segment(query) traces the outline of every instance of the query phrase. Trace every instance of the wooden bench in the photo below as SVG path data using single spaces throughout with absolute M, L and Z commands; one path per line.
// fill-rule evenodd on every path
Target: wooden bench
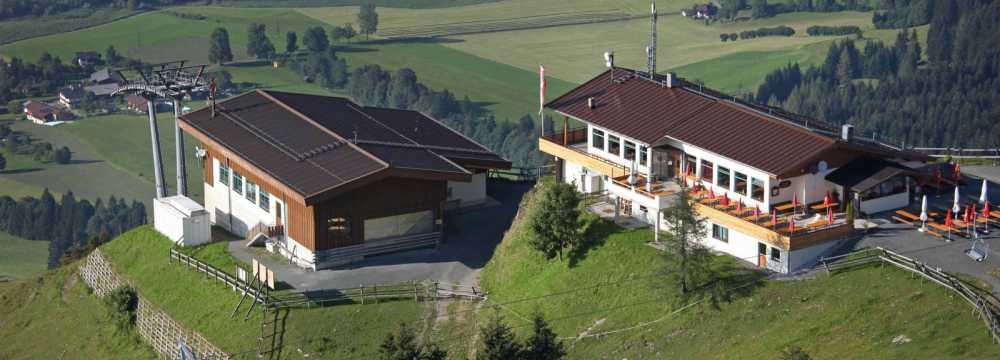
M 811 229 L 820 227 L 828 225 L 830 225 L 830 222 L 826 219 L 822 219 L 815 221 L 807 225 L 807 227 Z
M 896 221 L 900 223 L 903 223 L 908 224 L 912 226 L 915 226 L 914 222 L 901 218 L 897 216 L 892 216 L 891 218 Z
M 941 238 L 945 238 L 945 236 L 930 229 L 928 229 L 924 232 L 926 233 L 933 236 Z
M 914 215 L 904 210 L 896 210 L 895 213 L 896 214 L 912 221 L 921 221 L 919 216 Z
M 830 208 L 834 208 L 840 205 L 836 202 L 833 202 L 828 205 L 826 205 L 822 203 L 816 205 L 812 205 L 810 208 L 814 210 L 825 210 L 829 207 Z
M 784 213 L 794 209 L 796 207 L 790 202 L 784 202 L 786 203 L 775 204 L 774 209 L 780 213 Z M 797 206 L 801 207 L 801 204 Z
M 932 228 L 940 231 L 946 233 L 950 232 L 957 235 L 961 236 L 962 235 L 962 231 L 953 227 L 946 227 L 943 225 L 937 223 L 929 222 L 928 221 L 927 225 Z

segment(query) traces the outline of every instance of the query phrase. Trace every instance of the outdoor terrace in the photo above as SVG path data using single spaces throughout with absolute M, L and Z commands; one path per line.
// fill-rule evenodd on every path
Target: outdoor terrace
M 623 176 L 628 176 L 628 169 L 621 165 L 591 154 L 587 153 L 587 128 L 582 128 L 563 133 L 557 133 L 543 136 L 539 138 L 539 150 L 543 152 L 580 165 L 600 173 L 611 178 L 615 178 Z

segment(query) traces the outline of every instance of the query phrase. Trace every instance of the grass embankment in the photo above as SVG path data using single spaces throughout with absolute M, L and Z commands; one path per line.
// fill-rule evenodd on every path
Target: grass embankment
M 107 308 L 100 299 L 93 295 L 77 275 L 77 264 L 72 264 L 46 273 L 35 278 L 0 284 L 0 338 L 4 339 L 0 350 L 0 359 L 155 359 L 156 355 L 151 348 L 145 345 L 133 333 L 117 331 Z
M 7 277 L 17 279 L 22 279 L 43 272 L 47 266 L 49 241 L 28 240 L 11 235 L 5 232 L 0 232 L 0 279 Z
M 215 344 L 241 358 L 256 358 L 257 338 L 260 334 L 260 312 L 256 309 L 249 320 L 231 319 L 230 315 L 240 299 L 237 294 L 214 280 L 181 265 L 168 263 L 169 241 L 149 227 L 142 227 L 129 232 L 101 247 L 120 275 L 135 283 L 140 294 L 164 310 L 188 328 L 199 332 Z M 304 353 L 312 357 L 345 359 L 352 358 L 371 358 L 385 334 L 401 321 L 411 322 L 419 319 L 422 305 L 411 300 L 362 305 L 345 305 L 315 308 L 296 308 L 282 314 L 285 332 L 280 338 L 284 345 L 281 357 L 300 356 Z M 220 253 L 217 248 L 204 251 Z
M 595 247 L 571 267 L 569 261 L 547 261 L 528 244 L 528 230 L 523 220 L 517 220 L 481 276 L 482 284 L 496 304 L 529 298 L 503 307 L 506 320 L 525 332 L 529 328 L 521 317 L 537 309 L 543 311 L 559 335 L 568 337 L 612 331 L 646 323 L 638 328 L 601 337 L 567 341 L 571 358 L 602 358 L 657 359 L 661 358 L 744 359 L 775 358 L 787 346 L 799 346 L 818 359 L 837 358 L 862 359 L 994 359 L 1000 355 L 1000 346 L 992 344 L 980 320 L 970 316 L 968 304 L 933 283 L 922 281 L 892 267 L 869 267 L 803 281 L 766 281 L 755 287 L 744 288 L 731 303 L 723 303 L 719 311 L 700 305 L 669 316 L 679 306 L 675 304 L 676 290 L 654 274 L 666 265 L 657 251 L 645 244 L 651 237 L 649 230 L 613 230 L 602 244 Z M 911 342 L 895 344 L 892 339 L 900 335 L 910 338 Z M 533 211 L 533 201 L 527 200 L 525 213 Z

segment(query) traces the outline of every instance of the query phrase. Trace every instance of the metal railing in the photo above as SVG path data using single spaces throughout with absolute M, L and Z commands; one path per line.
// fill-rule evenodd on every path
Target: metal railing
M 935 267 L 928 265 L 881 247 L 863 249 L 843 255 L 822 258 L 820 262 L 826 270 L 828 274 L 834 271 L 878 262 L 887 263 L 922 276 L 955 293 L 972 305 L 974 314 L 978 315 L 984 322 L 988 331 L 995 343 L 1000 344 L 1000 300 L 987 291 L 971 285 L 964 281 Z

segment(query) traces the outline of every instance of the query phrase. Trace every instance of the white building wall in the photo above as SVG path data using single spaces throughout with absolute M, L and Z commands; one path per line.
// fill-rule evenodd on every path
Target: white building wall
M 231 189 L 232 173 L 229 178 L 229 184 L 221 183 L 219 173 L 219 160 L 213 158 L 213 178 L 215 183 L 210 186 L 206 183 L 204 188 L 205 198 L 205 208 L 209 213 L 213 223 L 224 228 L 235 235 L 243 237 L 249 230 L 258 223 L 274 225 L 276 218 L 277 204 L 281 204 L 281 208 L 284 212 L 287 208 L 275 194 L 270 194 L 269 210 L 265 211 L 258 205 L 259 199 L 259 186 L 257 196 L 257 201 L 252 202 L 245 197 L 245 188 L 242 194 L 237 194 Z M 287 219 L 287 214 L 282 214 L 282 219 Z M 244 187 L 246 186 L 246 178 L 244 177 Z M 288 224 L 287 220 L 282 223 Z
M 612 162 L 623 166 L 628 169 L 632 166 L 634 160 L 637 173 L 649 174 L 648 166 L 641 166 L 638 161 L 640 147 L 645 145 L 647 156 L 647 164 L 652 159 L 651 154 L 651 150 L 647 144 L 617 133 L 611 132 L 605 129 L 588 124 L 587 141 L 587 152 L 591 154 Z M 594 147 L 592 142 L 594 129 L 598 129 L 604 131 L 605 135 L 604 140 L 604 150 Z M 608 134 L 619 137 L 621 140 L 618 154 L 607 152 L 608 146 Z M 625 140 L 636 144 L 636 159 L 626 159 L 621 156 L 624 154 Z
M 814 264 L 820 257 L 830 255 L 839 245 L 843 244 L 843 240 L 841 241 L 837 241 L 829 242 L 806 248 L 793 251 L 791 253 L 788 257 L 789 258 L 788 269 L 786 272 L 792 272 L 800 270 L 806 266 Z
M 799 202 L 812 203 L 822 201 L 826 195 L 827 191 L 833 192 L 841 189 L 841 187 L 825 180 L 825 176 L 836 169 L 828 169 L 824 171 L 820 171 L 815 174 L 806 174 L 788 179 L 782 179 L 791 181 L 791 185 L 785 188 L 780 188 L 778 195 L 773 197 L 773 202 L 778 203 L 791 201 L 794 193 Z M 837 203 L 841 199 L 832 199 Z M 803 202 L 803 190 L 805 195 Z
M 462 206 L 478 204 L 486 201 L 486 184 L 487 172 L 473 174 L 471 182 L 465 182 L 447 181 L 449 200 L 460 200 L 460 205 Z
M 735 257 L 741 260 L 757 265 L 757 258 L 758 240 L 747 235 L 731 229 L 729 231 L 729 239 L 727 243 L 712 237 L 712 223 L 706 220 L 706 236 L 702 242 L 704 246 L 714 251 L 724 253 Z
M 880 198 L 869 199 L 861 202 L 861 211 L 870 214 L 891 210 L 893 210 L 905 207 L 909 205 L 909 191 Z

